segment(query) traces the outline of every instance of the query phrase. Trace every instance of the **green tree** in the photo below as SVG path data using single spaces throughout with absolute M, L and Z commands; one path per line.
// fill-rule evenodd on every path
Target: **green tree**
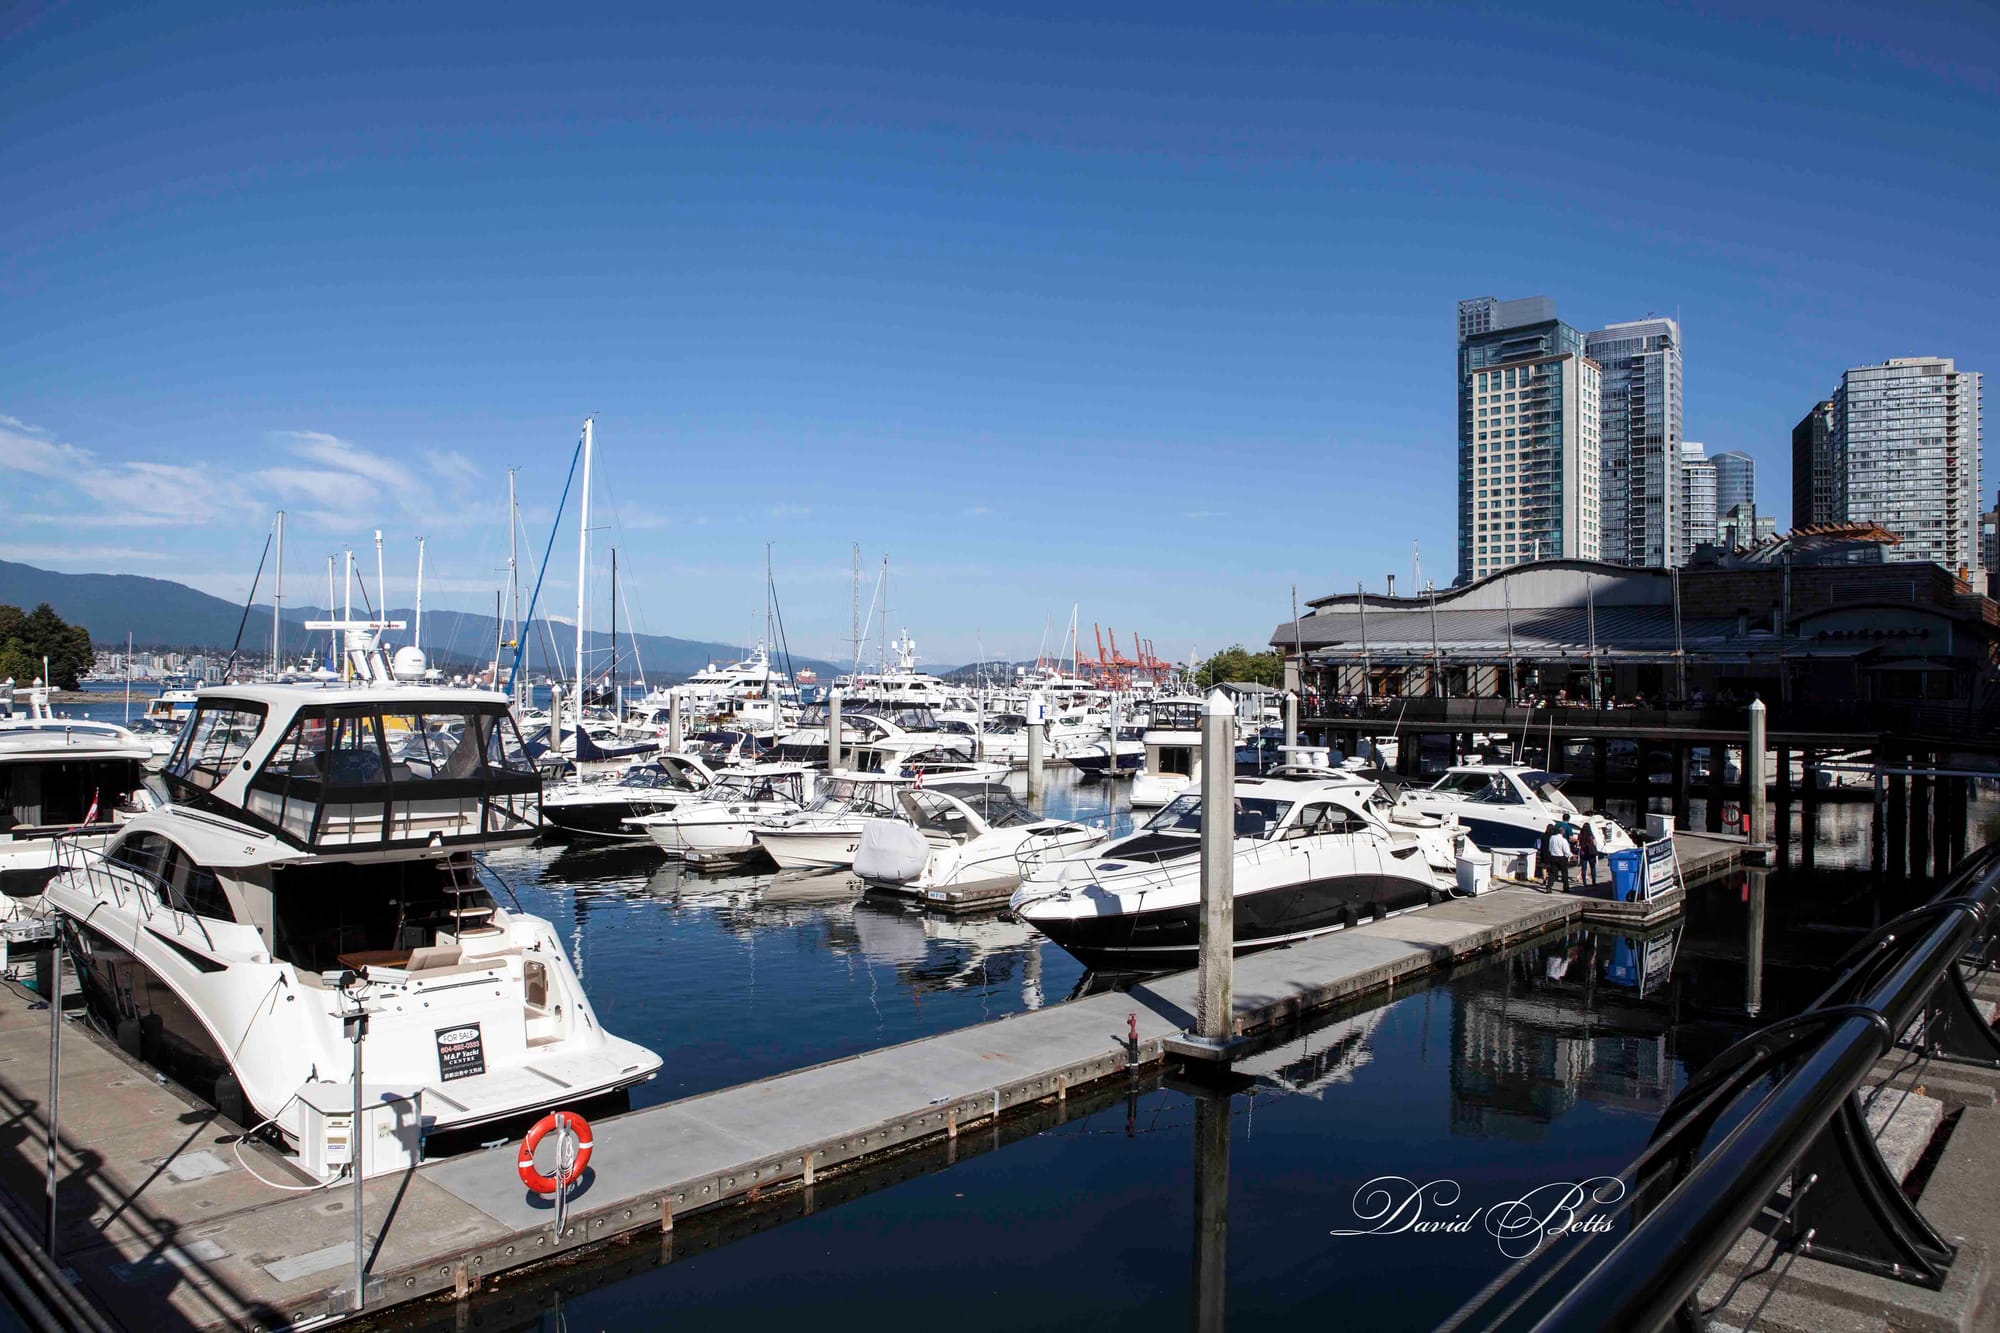
M 1234 681 L 1281 687 L 1284 679 L 1283 658 L 1276 649 L 1253 654 L 1240 645 L 1233 645 L 1209 658 L 1198 667 L 1195 676 L 1197 686 L 1205 690 L 1222 683 Z
M 49 683 L 57 689 L 74 689 L 95 660 L 88 629 L 67 624 L 48 603 L 43 603 L 27 614 L 16 607 L 0 605 L 0 681 L 10 677 L 23 686 L 43 676 L 43 663 L 46 658 Z

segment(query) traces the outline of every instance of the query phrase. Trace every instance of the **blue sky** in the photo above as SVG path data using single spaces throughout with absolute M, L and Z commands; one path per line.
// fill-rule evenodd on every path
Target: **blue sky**
M 424 533 L 433 599 L 484 609 L 505 556 L 504 469 L 514 465 L 539 550 L 583 415 L 598 416 L 600 564 L 614 541 L 642 629 L 741 640 L 761 614 L 764 543 L 771 542 L 793 650 L 837 656 L 850 629 L 850 544 L 891 563 L 891 614 L 932 662 L 1027 654 L 1070 613 L 1148 635 L 1167 657 L 1262 638 L 1301 596 L 1409 574 L 1413 540 L 1440 584 L 1454 571 L 1453 311 L 1460 296 L 1549 294 L 1578 327 L 1678 311 L 1686 330 L 1687 435 L 1758 459 L 1762 508 L 1788 514 L 1788 429 L 1850 364 L 1924 352 L 1995 372 L 2000 16 L 1992 7 L 1275 5 L 622 7 L 351 5 L 291 9 L 12 3 L 0 22 L 0 559 L 179 578 L 230 598 L 246 592 L 272 508 L 288 508 L 294 572 L 384 528 L 399 602 Z M 544 598 L 569 609 L 576 536 L 566 525 Z

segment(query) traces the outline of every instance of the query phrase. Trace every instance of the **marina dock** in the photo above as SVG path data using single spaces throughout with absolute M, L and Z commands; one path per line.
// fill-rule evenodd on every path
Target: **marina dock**
M 1011 1016 L 606 1119 L 594 1127 L 595 1156 L 557 1236 L 550 1202 L 528 1194 L 517 1180 L 513 1143 L 370 1180 L 364 1189 L 370 1311 L 441 1294 L 467 1295 L 488 1277 L 623 1236 L 671 1231 L 677 1217 L 817 1182 L 819 1175 L 958 1134 L 1163 1060 L 1165 1042 L 1189 1026 L 1195 976 L 1184 972 L 1132 988 Z M 252 1178 L 236 1158 L 234 1127 L 138 1066 L 72 1016 L 64 1032 L 60 1260 L 117 1323 L 157 1328 L 166 1309 L 188 1328 L 292 1325 L 341 1318 L 352 1309 L 352 1185 L 315 1189 L 266 1147 L 246 1143 L 243 1155 L 266 1177 L 300 1189 L 284 1195 Z M 1235 1030 L 1250 1035 L 1336 1004 L 1377 993 L 1578 920 L 1585 900 L 1507 887 L 1237 960 Z M 49 1017 L 26 992 L 10 989 L 0 999 L 0 1087 L 13 1131 L 0 1147 L 0 1181 L 30 1223 L 41 1211 Z

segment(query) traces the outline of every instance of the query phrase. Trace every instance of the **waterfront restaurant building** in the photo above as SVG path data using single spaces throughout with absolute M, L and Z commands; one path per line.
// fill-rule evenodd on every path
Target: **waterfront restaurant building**
M 1984 713 L 2000 702 L 1994 667 L 2000 620 L 1994 602 L 1939 565 L 1885 562 L 1893 536 L 1865 525 L 1842 525 L 1793 533 L 1750 554 L 1718 555 L 1681 570 L 1636 568 L 1586 560 L 1548 560 L 1516 566 L 1459 587 L 1397 598 L 1369 591 L 1316 598 L 1299 619 L 1278 625 L 1269 642 L 1284 654 L 1310 717 L 1385 699 L 1434 697 L 1680 708 L 1762 698 L 1774 706 L 1951 705 Z

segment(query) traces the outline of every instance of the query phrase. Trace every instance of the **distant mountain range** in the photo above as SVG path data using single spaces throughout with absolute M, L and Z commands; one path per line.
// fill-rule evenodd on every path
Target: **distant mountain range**
M 137 647 L 227 651 L 240 640 L 242 653 L 253 659 L 267 657 L 272 633 L 269 604 L 252 606 L 246 619 L 243 607 L 173 581 L 133 575 L 60 573 L 0 560 L 0 603 L 29 608 L 46 601 L 69 623 L 85 625 L 100 648 L 123 647 L 128 631 Z M 497 631 L 493 616 L 436 609 L 426 611 L 423 627 L 425 652 L 438 665 L 476 665 L 491 662 Z M 733 661 L 742 655 L 742 646 L 639 633 L 636 637 L 640 661 L 649 677 L 683 677 L 714 661 Z M 529 631 L 528 667 L 538 674 L 549 669 L 551 642 L 566 661 L 575 646 L 575 626 L 538 617 Z M 285 657 L 295 661 L 315 637 L 324 651 L 324 633 L 309 635 L 301 622 L 329 617 L 321 608 L 285 606 Z M 794 669 L 812 668 L 826 681 L 846 667 L 815 659 L 793 657 Z M 610 636 L 595 629 L 586 638 L 593 666 L 601 666 Z M 629 657 L 634 637 L 621 628 L 620 650 Z M 390 610 L 388 618 L 414 622 L 412 609 Z

